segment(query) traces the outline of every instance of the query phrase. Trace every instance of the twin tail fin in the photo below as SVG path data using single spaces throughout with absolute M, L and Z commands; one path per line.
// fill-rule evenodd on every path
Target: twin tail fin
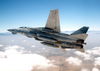
M 70 38 L 71 37 L 84 40 L 87 38 L 88 34 L 86 34 L 89 28 L 89 27 L 84 26 L 84 27 L 81 28 L 74 32 L 70 34 Z

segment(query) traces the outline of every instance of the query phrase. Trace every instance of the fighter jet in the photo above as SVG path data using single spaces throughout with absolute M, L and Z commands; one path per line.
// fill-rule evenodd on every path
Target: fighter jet
M 51 10 L 48 17 L 45 27 L 33 28 L 25 27 L 21 27 L 13 29 L 8 29 L 8 31 L 9 31 L 13 34 L 21 34 L 26 36 L 30 38 L 35 38 L 37 40 L 41 41 L 42 44 L 45 45 L 53 47 L 59 48 L 63 51 L 65 51 L 65 48 L 71 48 L 78 49 L 82 49 L 82 52 L 84 52 L 83 48 L 83 44 L 87 44 L 83 41 L 87 38 L 88 34 L 86 34 L 89 28 L 89 27 L 84 26 L 81 28 L 70 34 L 67 34 L 61 33 L 60 28 L 59 16 L 58 9 L 53 9 L 55 10 Z

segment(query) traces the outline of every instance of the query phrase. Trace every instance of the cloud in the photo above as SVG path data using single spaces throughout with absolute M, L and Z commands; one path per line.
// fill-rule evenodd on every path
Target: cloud
M 95 47 L 91 50 L 87 50 L 86 52 L 90 54 L 96 55 L 100 55 L 99 51 L 100 53 L 100 47 Z
M 88 54 L 77 51 L 75 52 L 74 53 L 79 56 L 84 58 L 84 60 L 91 60 L 91 56 Z
M 81 65 L 82 64 L 82 60 L 81 60 L 78 58 L 70 57 L 66 59 L 66 63 L 67 62 L 70 64 L 77 65 Z
M 71 49 L 65 49 L 68 51 L 73 50 Z
M 23 42 L 26 42 L 26 40 L 23 40 Z
M 30 46 L 33 47 L 37 47 L 34 45 Z
M 10 40 L 13 42 L 14 42 L 14 40 Z
M 4 48 L 5 51 L 3 53 L 1 50 L 0 54 L 0 58 L 8 58 L 13 55 L 20 54 L 24 53 L 25 52 L 27 51 L 23 50 L 24 48 L 16 45 L 14 46 L 10 46 L 10 45 Z M 19 50 L 19 51 L 18 52 L 18 50 Z
M 88 69 L 82 68 L 82 70 L 80 71 L 91 71 Z M 92 71 L 99 71 L 99 69 L 97 68 L 93 68 Z
M 100 57 L 96 57 L 98 58 L 95 58 L 94 64 L 95 66 L 100 65 Z
M 81 53 L 82 52 L 76 51 L 76 52 L 74 52 L 77 55 L 84 58 L 84 60 L 91 60 L 94 65 L 97 66 L 99 65 L 100 66 L 100 47 L 94 47 L 94 48 L 92 48 L 91 50 L 86 50 L 85 53 Z M 93 71 L 95 71 L 94 69 Z M 95 68 L 94 68 L 95 69 Z M 97 71 L 98 71 L 98 70 Z
M 31 54 L 25 53 L 24 47 L 16 46 L 18 45 L 14 46 L 10 46 L 10 45 L 6 47 L 5 46 L 4 51 L 0 52 L 0 71 L 30 71 L 35 67 L 40 68 L 38 69 L 42 68 L 53 67 L 57 67 L 53 64 L 54 60 L 50 60 L 41 55 L 35 54 Z
M 81 71 L 91 71 L 88 69 L 84 68 L 83 67 Z
M 90 50 L 86 50 L 85 53 L 82 53 L 78 51 L 74 52 L 75 54 L 79 56 L 84 58 L 84 60 L 94 60 L 94 59 L 96 55 L 100 55 L 99 51 L 100 53 L 100 47 L 95 47 Z
M 3 49 L 7 50 L 16 49 L 24 49 L 24 47 L 18 46 L 17 45 L 11 46 L 9 45 Z
M 0 47 L 4 46 L 0 44 Z
M 92 71 L 100 71 L 98 68 L 93 68 Z
M 41 48 L 44 50 L 45 50 L 45 48 Z

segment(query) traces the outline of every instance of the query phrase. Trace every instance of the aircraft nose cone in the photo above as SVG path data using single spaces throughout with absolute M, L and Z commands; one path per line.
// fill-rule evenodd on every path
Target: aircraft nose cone
M 6 30 L 12 32 L 15 30 L 11 29 Z

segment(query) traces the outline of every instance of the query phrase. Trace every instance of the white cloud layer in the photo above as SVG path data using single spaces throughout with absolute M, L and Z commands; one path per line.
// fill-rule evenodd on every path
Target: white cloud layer
M 10 40 L 13 42 L 14 42 L 14 40 Z
M 45 48 L 41 48 L 44 50 L 45 50 Z
M 81 65 L 82 64 L 82 60 L 81 60 L 78 58 L 70 57 L 66 59 L 66 63 L 67 62 L 70 64 L 77 65 Z
M 79 56 L 84 58 L 84 60 L 93 60 L 94 59 L 96 55 L 100 55 L 100 47 L 94 47 L 94 48 L 90 50 L 86 50 L 85 53 L 82 53 L 78 51 L 74 52 L 75 54 Z
M 100 47 L 95 47 L 91 50 L 87 50 L 86 52 L 90 54 L 96 55 L 100 55 Z
M 85 53 L 82 53 L 78 51 L 74 52 L 75 54 L 83 58 L 85 59 L 83 60 L 89 60 L 94 61 L 94 65 L 96 66 L 99 65 L 100 67 L 100 47 L 95 47 L 90 50 L 86 50 Z
M 34 45 L 30 46 L 33 47 L 37 47 Z
M 98 68 L 93 68 L 92 71 L 100 71 Z M 91 71 L 88 69 L 82 68 L 82 70 L 80 71 Z
M 23 42 L 26 42 L 26 40 L 23 40 Z
M 66 51 L 69 51 L 73 49 L 71 49 L 66 49 Z
M 88 54 L 77 51 L 75 52 L 74 53 L 79 56 L 84 58 L 84 60 L 91 60 L 91 56 Z
M 0 44 L 0 47 L 4 46 Z
M 55 60 L 51 60 L 47 59 L 43 56 L 36 54 L 23 54 L 26 52 L 23 47 L 17 46 L 8 46 L 4 48 L 5 51 L 4 52 L 0 52 L 0 71 L 30 71 L 35 67 L 37 66 L 37 68 L 44 68 L 51 67 L 51 66 L 55 67 L 55 65 L 53 65 L 53 61 Z
M 98 68 L 93 68 L 92 71 L 100 71 Z
M 100 57 L 96 57 L 98 58 L 95 58 L 94 64 L 95 66 L 100 65 Z
M 88 69 L 84 68 L 83 67 L 81 71 L 91 71 Z

